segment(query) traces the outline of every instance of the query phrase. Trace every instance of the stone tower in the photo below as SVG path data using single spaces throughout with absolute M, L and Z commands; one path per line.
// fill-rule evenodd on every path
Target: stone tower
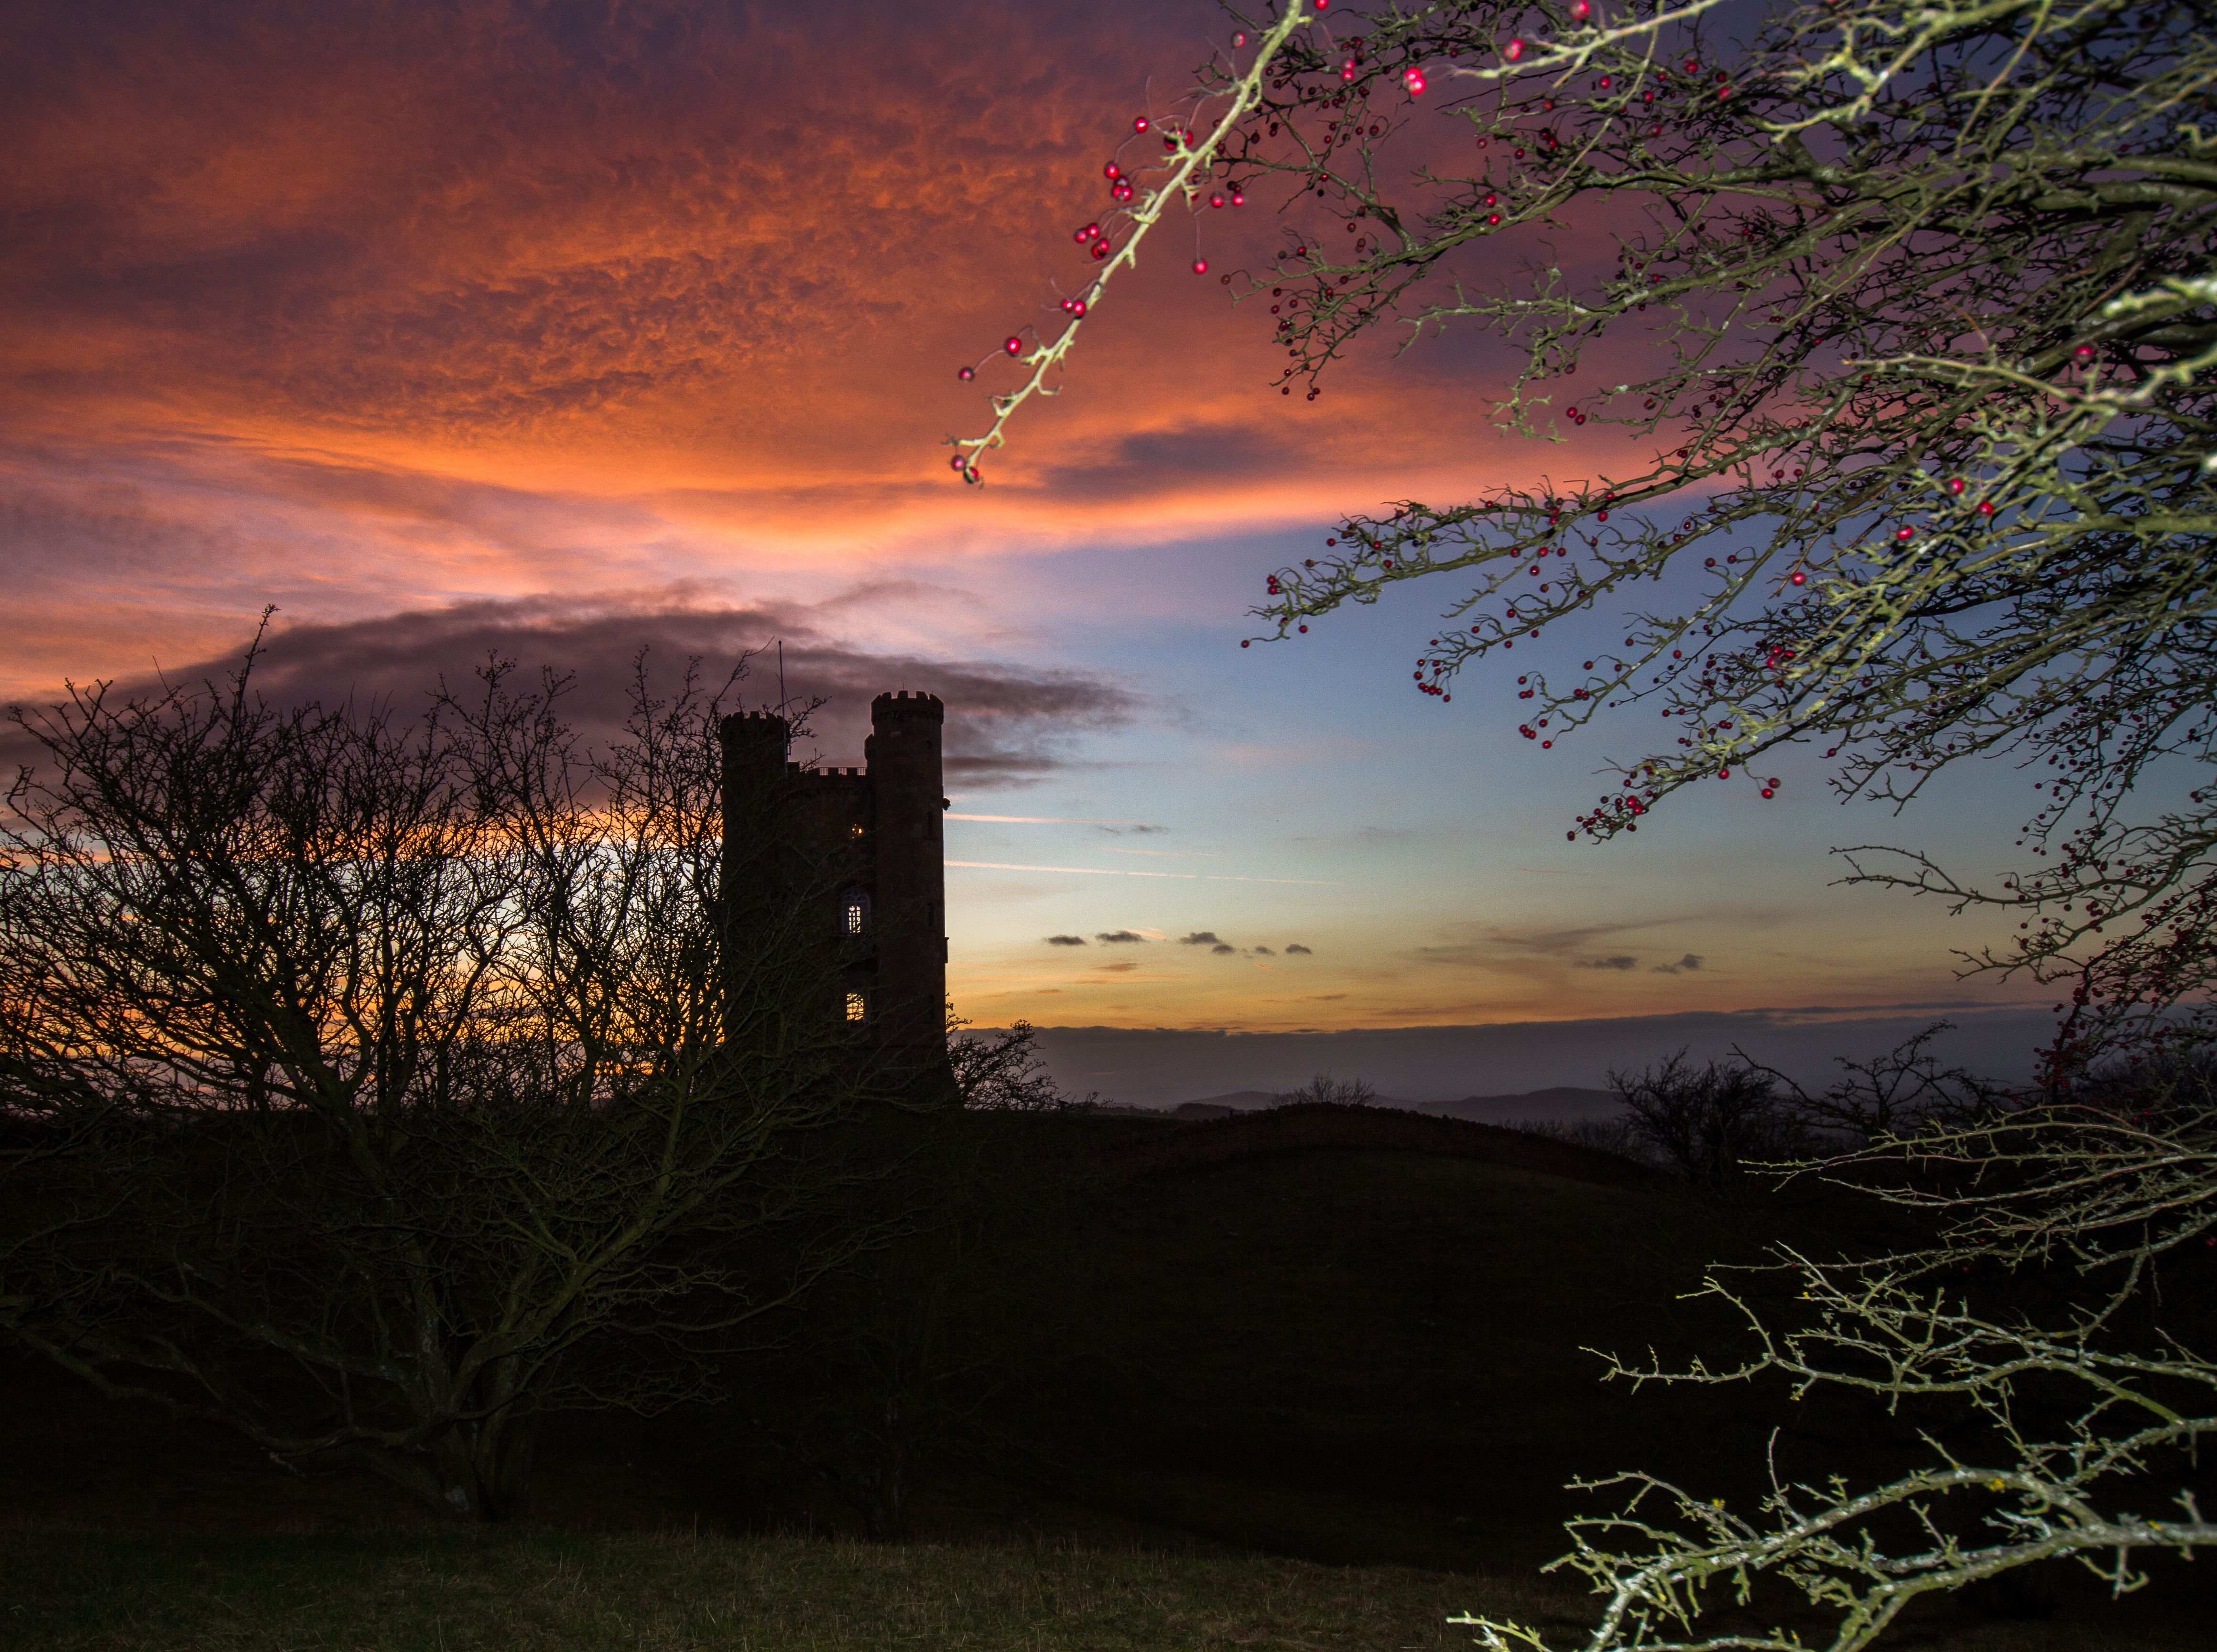
M 893 1075 L 923 1100 L 952 1099 L 945 1041 L 946 962 L 942 740 L 945 708 L 936 696 L 904 691 L 875 697 L 863 768 L 808 770 L 787 760 L 790 725 L 775 714 L 756 712 L 729 716 L 720 727 L 728 946 L 740 957 L 754 938 L 791 927 L 819 987 L 805 1013 L 842 1026 L 855 1043 L 859 1065 Z

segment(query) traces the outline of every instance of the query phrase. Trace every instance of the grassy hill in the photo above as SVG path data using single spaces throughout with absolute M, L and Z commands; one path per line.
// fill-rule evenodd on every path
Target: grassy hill
M 534 1516 L 541 1529 L 580 1534 L 676 1531 L 755 1544 L 857 1536 L 891 1464 L 911 1543 L 1007 1555 L 1148 1553 L 1203 1568 L 1268 1555 L 1294 1596 L 1339 1566 L 1436 1606 L 1428 1575 L 1517 1581 L 1565 1548 L 1561 1519 L 1605 1506 L 1564 1487 L 1575 1476 L 1636 1466 L 1751 1507 L 1772 1430 L 1782 1472 L 1880 1475 L 1943 1415 L 1832 1399 L 1789 1405 L 1780 1385 L 1604 1386 L 1592 1348 L 1719 1362 L 1741 1343 L 1727 1316 L 1680 1300 L 1713 1261 L 1754 1261 L 1781 1239 L 1825 1254 L 1901 1237 L 1859 1199 L 1814 1193 L 1720 1205 L 1643 1168 L 1581 1148 L 1447 1119 L 1325 1107 L 1192 1124 L 1119 1114 L 956 1119 L 878 1193 L 941 1215 L 769 1329 L 762 1348 L 729 1365 L 730 1399 L 657 1417 L 571 1416 L 547 1427 Z M 446 1552 L 436 1518 L 369 1479 L 289 1476 L 226 1437 L 112 1406 L 19 1360 L 0 1375 L 0 1401 L 20 1422 L 0 1446 L 0 1526 L 15 1530 L 13 1565 L 45 1567 L 61 1532 L 168 1532 L 170 1544 L 222 1532 L 227 1566 L 275 1564 L 237 1534 L 277 1532 L 349 1574 Z M 2053 1631 L 2076 1624 L 2081 1637 L 1992 1644 L 2090 1646 L 2089 1624 L 2137 1623 L 2135 1644 L 2160 1645 L 2191 1572 L 2158 1566 L 2165 1581 L 2124 1618 L 2066 1587 Z M 1461 1644 L 1387 1634 L 1390 1612 L 1370 1629 L 1313 1644 Z M 2208 1279 L 2167 1286 L 2174 1314 L 2210 1301 Z M 1751 1275 L 1749 1288 L 1777 1312 L 1791 1311 L 1782 1281 Z M 1163 1634 L 1162 1645 L 1245 1643 Z

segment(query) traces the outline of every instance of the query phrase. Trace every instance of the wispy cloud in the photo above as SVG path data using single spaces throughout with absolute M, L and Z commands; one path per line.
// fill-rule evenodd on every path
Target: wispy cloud
M 1341 887 L 1340 880 L 1285 878 L 1149 871 L 1139 869 L 1082 867 L 1021 863 L 988 862 L 949 859 L 944 864 L 950 868 L 986 869 L 1099 876 L 1118 876 L 1146 878 Z
M 1139 824 L 1135 822 L 1107 821 L 1075 817 L 1025 817 L 1020 816 L 948 811 L 944 817 L 952 820 L 1005 823 L 1074 823 L 1094 824 Z M 1110 852 L 1136 853 L 1134 851 L 1115 851 Z
M 1598 970 L 1617 971 L 1630 971 L 1637 967 L 1638 960 L 1636 957 L 1619 954 L 1598 959 L 1576 960 L 1575 967 L 1584 970 Z
M 1675 975 L 1683 972 L 1698 971 L 1704 967 L 1703 958 L 1688 952 L 1676 964 L 1667 963 L 1652 966 L 1651 972 Z

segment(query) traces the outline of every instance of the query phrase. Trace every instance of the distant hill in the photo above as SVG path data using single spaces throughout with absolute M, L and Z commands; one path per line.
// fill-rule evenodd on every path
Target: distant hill
M 1275 1093 L 1250 1089 L 1229 1093 L 1183 1103 L 1169 1110 L 1170 1116 L 1188 1119 L 1216 1119 L 1236 1113 L 1274 1107 L 1279 1103 Z
M 1612 1092 L 1572 1087 L 1556 1087 L 1516 1094 L 1471 1096 L 1450 1100 L 1413 1102 L 1380 1095 L 1372 1105 L 1383 1109 L 1399 1110 L 1492 1125 L 1540 1119 L 1567 1121 L 1614 1118 L 1621 1106 Z M 1233 1092 L 1183 1103 L 1170 1110 L 1170 1117 L 1189 1120 L 1208 1120 L 1276 1107 L 1280 1098 L 1272 1092 L 1251 1089 Z
M 1537 1119 L 1571 1121 L 1615 1118 L 1622 1108 L 1614 1092 L 1573 1087 L 1554 1087 L 1517 1094 L 1504 1095 L 1473 1095 L 1459 1100 L 1415 1104 L 1414 1111 L 1476 1122 L 1494 1124 Z

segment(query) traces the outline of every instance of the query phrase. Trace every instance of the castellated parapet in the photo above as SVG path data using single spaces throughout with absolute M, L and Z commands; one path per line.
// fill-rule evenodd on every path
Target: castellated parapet
M 725 837 L 722 873 L 731 945 L 739 955 L 752 936 L 792 925 L 824 983 L 807 1013 L 843 1024 L 859 1050 L 886 1067 L 911 1073 L 925 1090 L 948 1090 L 945 1038 L 947 940 L 944 881 L 942 735 L 945 707 L 936 695 L 902 691 L 874 697 L 863 767 L 810 769 L 788 761 L 791 724 L 773 712 L 745 712 L 726 718 L 720 726 Z

